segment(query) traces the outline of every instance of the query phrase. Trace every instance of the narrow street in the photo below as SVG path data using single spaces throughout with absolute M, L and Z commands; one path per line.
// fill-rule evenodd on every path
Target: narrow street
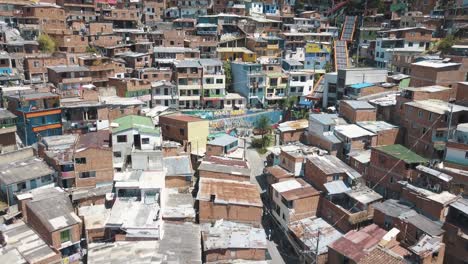
M 246 138 L 246 157 L 249 162 L 251 169 L 251 183 L 257 184 L 258 187 L 263 197 L 265 190 L 266 182 L 262 182 L 264 181 L 263 175 L 264 163 L 266 160 L 266 155 L 260 155 L 257 150 L 251 147 L 251 137 Z M 272 239 L 267 241 L 267 246 L 269 254 L 271 258 L 271 263 L 276 264 L 280 264 L 291 263 L 293 262 L 285 262 L 279 250 L 279 245 L 274 241 L 279 241 L 281 235 L 279 230 L 272 230 Z M 268 221 L 268 215 L 264 215 L 263 224 L 266 232 L 268 232 L 268 229 L 275 229 L 273 225 L 267 224 L 272 221 Z M 243 147 L 244 141 L 241 141 L 240 145 Z

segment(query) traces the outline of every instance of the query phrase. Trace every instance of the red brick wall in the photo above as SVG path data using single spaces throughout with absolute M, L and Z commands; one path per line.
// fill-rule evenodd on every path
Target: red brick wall
M 97 183 L 109 182 L 113 182 L 113 154 L 111 149 L 106 150 L 94 148 L 88 148 L 88 149 L 75 153 L 75 159 L 83 157 L 86 158 L 86 164 L 75 164 L 75 179 L 76 187 L 95 187 Z M 80 172 L 86 172 L 89 171 L 96 171 L 96 177 L 86 178 L 80 178 L 79 175 Z
M 341 143 L 336 145 L 338 147 L 335 149 L 333 148 L 333 144 L 330 142 L 325 140 L 321 137 L 320 136 L 313 133 L 308 133 L 307 136 L 307 141 L 309 145 L 315 146 L 328 151 L 330 155 L 335 155 L 339 152 L 341 152 Z
M 181 177 L 171 176 L 167 177 L 166 175 L 165 180 L 165 187 L 168 188 L 174 188 L 189 187 L 191 184 L 191 182 L 185 180 L 185 177 Z
M 291 131 L 280 133 L 280 140 L 282 144 L 288 143 L 289 142 L 293 142 L 300 141 L 301 138 L 304 133 L 305 129 L 300 129 L 302 130 L 292 131 Z
M 213 262 L 220 261 L 241 259 L 246 260 L 251 260 L 258 261 L 265 260 L 266 249 L 237 249 L 231 248 L 233 249 L 220 249 L 208 250 L 204 251 L 204 254 L 206 262 Z
M 224 148 L 223 146 L 219 146 L 207 144 L 206 155 L 207 156 L 222 156 L 224 153 Z
M 326 192 L 326 190 L 323 184 L 333 180 L 333 175 L 326 175 L 325 173 L 309 160 L 307 159 L 305 164 L 304 173 L 304 178 L 311 184 L 316 188 L 322 191 Z M 340 173 L 339 177 L 340 181 L 345 179 L 345 175 Z
M 340 104 L 339 109 L 340 113 L 345 119 L 351 123 L 354 123 L 364 121 L 375 121 L 377 113 L 376 114 L 376 109 L 368 110 L 357 110 L 350 107 L 345 101 L 341 101 Z
M 315 195 L 315 196 L 294 200 L 293 205 L 294 210 L 294 214 L 292 214 L 289 220 L 290 222 L 297 221 L 299 220 L 317 215 L 317 213 L 319 205 L 320 195 Z
M 443 221 L 445 220 L 445 215 L 444 217 L 445 212 L 448 208 L 444 207 L 442 203 L 435 202 L 415 193 L 409 189 L 403 186 L 401 194 L 401 199 L 408 201 L 415 205 L 415 207 L 422 211 L 424 215 L 429 216 L 434 219 L 437 219 Z
M 261 226 L 261 220 L 263 209 L 260 207 L 247 206 L 239 205 L 227 205 L 215 204 L 211 202 L 205 201 L 199 201 L 199 215 L 200 223 L 212 222 L 223 219 L 236 222 L 247 223 L 257 226 Z
M 387 130 L 381 131 L 380 130 L 377 134 L 375 146 L 392 145 L 400 143 L 401 137 L 400 130 L 399 128 L 395 128 Z

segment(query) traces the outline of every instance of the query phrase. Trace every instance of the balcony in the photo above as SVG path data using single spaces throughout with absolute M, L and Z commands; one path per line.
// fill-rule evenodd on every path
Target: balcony
M 199 95 L 185 96 L 181 96 L 183 95 L 179 96 L 179 101 L 198 101 L 200 100 L 200 96 Z
M 60 178 L 63 179 L 74 179 L 75 177 L 75 172 L 73 171 L 68 171 L 64 172 L 60 172 Z
M 279 44 L 269 44 L 267 45 L 267 49 L 268 49 L 272 50 L 279 49 Z
M 267 93 L 266 96 L 267 99 L 270 100 L 274 100 L 286 98 L 284 97 L 287 96 L 283 93 Z
M 218 30 L 197 30 L 197 34 L 202 35 L 216 35 L 218 34 L 217 31 Z
M 92 78 L 90 77 L 80 77 L 76 78 L 65 78 L 61 80 L 61 83 L 65 84 L 78 83 L 88 83 L 92 81 Z

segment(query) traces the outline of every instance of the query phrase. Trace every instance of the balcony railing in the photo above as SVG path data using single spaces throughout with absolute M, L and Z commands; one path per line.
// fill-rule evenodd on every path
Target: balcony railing
M 60 172 L 60 178 L 63 179 L 68 179 L 75 178 L 75 172 L 73 171 L 69 171 L 65 172 Z
M 279 44 L 269 44 L 268 46 L 267 44 L 267 49 L 279 49 Z

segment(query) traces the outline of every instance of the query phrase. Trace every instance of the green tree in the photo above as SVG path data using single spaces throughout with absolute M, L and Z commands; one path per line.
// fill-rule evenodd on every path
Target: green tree
M 257 121 L 255 124 L 255 127 L 261 135 L 262 137 L 262 142 L 264 138 L 264 135 L 268 133 L 270 129 L 270 120 L 265 116 L 261 116 Z
M 42 52 L 46 52 L 50 53 L 55 51 L 56 49 L 56 44 L 55 42 L 49 35 L 45 34 L 41 34 L 38 38 L 39 48 Z
M 87 47 L 86 48 L 86 53 L 98 53 L 97 49 L 94 47 L 89 46 Z
M 448 35 L 448 36 L 440 40 L 437 45 L 437 50 L 442 52 L 443 53 L 447 53 L 450 49 L 455 43 L 455 37 L 452 35 Z
M 286 99 L 286 103 L 285 106 L 286 106 L 288 110 L 292 109 L 296 104 L 298 100 L 298 97 L 296 96 L 291 96 L 293 97 L 289 97 Z
M 226 61 L 223 64 L 225 75 L 226 82 L 226 86 L 227 90 L 231 92 L 232 90 L 232 73 L 231 66 L 230 62 Z
M 326 62 L 326 64 L 324 66 L 325 71 L 327 72 L 331 72 L 333 71 L 333 67 L 331 63 L 330 62 Z

